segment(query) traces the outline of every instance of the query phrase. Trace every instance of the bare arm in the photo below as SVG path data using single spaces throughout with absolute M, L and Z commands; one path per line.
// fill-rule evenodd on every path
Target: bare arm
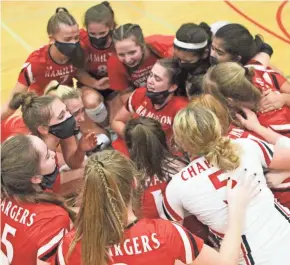
M 109 81 L 107 77 L 105 77 L 99 80 L 96 79 L 91 76 L 84 70 L 79 69 L 76 74 L 76 79 L 86 86 L 99 90 L 104 90 L 109 88 Z
M 127 110 L 125 106 L 123 106 L 118 113 L 117 113 L 112 122 L 112 129 L 116 132 L 119 137 L 124 138 L 124 131 L 126 123 L 131 117 L 132 119 L 132 114 Z
M 28 90 L 28 86 L 22 84 L 18 82 L 17 83 L 13 89 L 6 104 L 5 103 L 2 107 L 1 114 L 1 120 L 3 120 L 7 118 L 16 112 L 12 109 L 9 107 L 9 104 L 14 94 L 17 93 L 26 92 Z
M 258 55 L 257 53 L 253 59 L 259 62 L 265 67 L 267 67 L 268 66 L 270 61 L 270 57 L 267 53 L 263 52 L 259 52 Z

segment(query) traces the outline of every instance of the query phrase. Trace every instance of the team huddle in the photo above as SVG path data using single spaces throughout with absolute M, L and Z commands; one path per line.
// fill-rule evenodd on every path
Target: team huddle
M 138 264 L 251 265 L 290 265 L 290 84 L 278 67 L 271 64 L 272 48 L 260 35 L 253 36 L 244 25 L 222 21 L 209 25 L 204 22 L 182 24 L 173 36 L 159 35 L 144 36 L 140 25 L 130 23 L 117 25 L 112 7 L 107 1 L 89 8 L 84 15 L 84 27 L 80 29 L 78 23 L 65 7 L 58 8 L 47 24 L 48 44 L 31 53 L 22 67 L 17 82 L 1 112 L 1 264 L 8 265 L 134 265 Z

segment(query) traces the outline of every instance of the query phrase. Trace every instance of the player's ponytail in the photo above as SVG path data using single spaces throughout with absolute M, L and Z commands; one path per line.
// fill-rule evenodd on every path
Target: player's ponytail
M 170 162 L 176 158 L 170 153 L 168 148 L 166 140 L 166 136 L 159 122 L 153 119 L 145 117 L 141 117 L 137 119 L 131 119 L 126 125 L 124 133 L 126 144 L 128 148 L 130 155 L 131 159 L 136 163 L 137 169 L 145 172 L 144 179 L 140 180 L 141 186 L 145 189 L 145 181 L 150 177 L 155 176 L 162 181 L 167 181 L 169 178 L 168 171 L 174 171 L 174 169 L 170 167 Z
M 103 264 L 107 264 L 109 260 L 108 249 L 111 245 L 119 243 L 123 237 L 124 228 L 127 223 L 127 207 L 131 202 L 133 182 L 136 172 L 133 163 L 118 152 L 113 150 L 108 150 L 97 153 L 89 158 L 85 167 L 85 183 L 81 195 L 81 204 L 75 225 L 76 231 L 75 236 L 70 246 L 66 259 L 69 260 L 71 254 L 77 242 L 81 239 L 82 259 L 84 264 L 88 265 Z
M 182 110 L 175 116 L 173 128 L 175 141 L 181 148 L 192 156 L 204 156 L 209 163 L 225 171 L 236 169 L 240 164 L 237 147 L 228 139 L 223 137 L 221 126 L 215 114 L 206 108 L 193 106 Z

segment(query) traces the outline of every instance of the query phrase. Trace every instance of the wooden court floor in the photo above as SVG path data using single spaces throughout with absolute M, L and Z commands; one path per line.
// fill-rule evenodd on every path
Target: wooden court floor
M 117 23 L 120 24 L 131 22 L 140 24 L 143 29 L 145 35 L 156 34 L 174 34 L 182 23 L 191 22 L 197 23 L 204 21 L 208 23 L 212 23 L 219 20 L 224 20 L 243 24 L 254 34 L 260 34 L 274 47 L 274 54 L 272 58 L 272 63 L 278 66 L 290 80 L 290 1 L 230 1 L 218 0 L 220 1 L 111 1 L 112 6 L 115 11 Z M 2 33 L 1 44 L 1 104 L 6 101 L 9 94 L 16 81 L 19 72 L 28 55 L 34 50 L 49 42 L 46 33 L 46 25 L 49 18 L 54 12 L 57 7 L 62 6 L 67 8 L 77 19 L 82 26 L 83 15 L 87 8 L 99 2 L 95 1 L 9 1 L 2 1 L 1 16 L 1 29 Z

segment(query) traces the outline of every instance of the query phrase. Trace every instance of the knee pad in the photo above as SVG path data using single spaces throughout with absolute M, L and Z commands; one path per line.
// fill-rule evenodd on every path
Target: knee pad
M 110 145 L 111 142 L 108 136 L 104 134 L 98 134 L 97 136 L 96 134 L 97 140 L 97 145 L 99 149 L 100 150 L 101 150 L 105 148 Z
M 86 112 L 90 119 L 97 123 L 101 123 L 105 121 L 108 115 L 108 112 L 104 103 L 102 101 L 96 108 L 92 109 L 85 109 Z

